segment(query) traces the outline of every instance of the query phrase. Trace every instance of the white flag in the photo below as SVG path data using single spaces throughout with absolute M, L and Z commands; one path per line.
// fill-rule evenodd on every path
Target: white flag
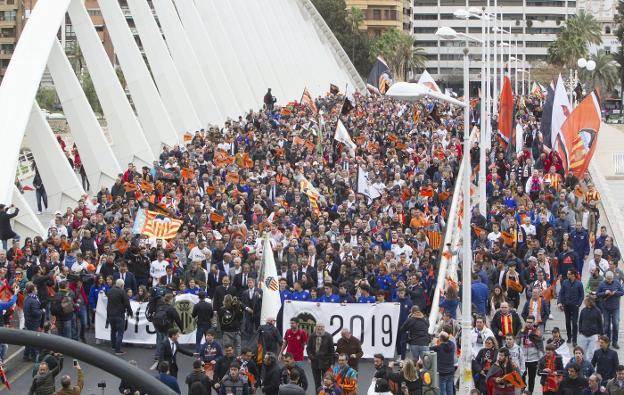
M 434 91 L 442 93 L 439 87 L 427 70 L 424 70 L 418 81 L 418 83 L 423 85 L 429 88 Z
M 516 153 L 518 154 L 522 151 L 524 142 L 523 129 L 519 122 L 516 125 Z
M 258 285 L 262 291 L 262 298 L 261 315 L 260 320 L 261 324 L 265 324 L 268 318 L 276 318 L 281 307 L 281 302 L 279 290 L 279 283 L 273 252 L 269 238 L 266 236 L 263 242 L 262 267 L 258 281 Z
M 355 154 L 356 144 L 352 140 L 345 127 L 341 120 L 338 120 L 338 122 L 334 138 L 337 141 L 342 143 L 346 145 L 349 150 L 351 156 L 355 158 Z
M 358 166 L 357 190 L 357 194 L 358 193 L 362 194 L 368 198 L 369 203 L 376 198 L 381 196 L 380 191 L 373 185 L 368 177 L 368 173 Z
M 552 112 L 551 125 L 551 139 L 552 149 L 559 153 L 559 154 L 562 159 L 566 149 L 565 139 L 561 131 L 561 127 L 571 112 L 571 107 L 564 85 L 561 75 L 559 76 L 555 90 L 555 92 Z

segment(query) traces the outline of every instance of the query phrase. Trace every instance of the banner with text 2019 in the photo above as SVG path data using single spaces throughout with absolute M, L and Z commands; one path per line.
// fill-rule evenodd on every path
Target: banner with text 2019
M 395 354 L 395 346 L 399 319 L 400 307 L 399 303 L 365 304 L 350 303 L 345 305 L 333 303 L 295 302 L 284 302 L 283 323 L 284 334 L 289 327 L 290 319 L 294 317 L 299 318 L 300 326 L 311 334 L 317 322 L 322 321 L 325 325 L 325 330 L 331 334 L 336 342 L 340 339 L 340 333 L 343 328 L 349 329 L 353 335 L 361 341 L 364 358 L 372 358 L 375 353 L 381 353 L 387 358 L 393 358 Z

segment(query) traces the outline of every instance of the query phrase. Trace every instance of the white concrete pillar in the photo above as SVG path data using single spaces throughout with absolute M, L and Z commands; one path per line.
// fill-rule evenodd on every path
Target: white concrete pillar
M 92 191 L 97 191 L 102 187 L 112 185 L 121 169 L 103 132 L 89 104 L 85 94 L 59 42 L 55 40 L 48 61 L 48 68 L 52 76 L 56 90 L 68 122 L 86 172 L 87 177 L 90 182 Z
M 173 124 L 166 108 L 162 101 L 158 91 L 136 43 L 117 0 L 99 0 L 99 5 L 112 41 L 139 119 L 153 153 L 157 156 L 161 153 L 162 144 L 172 146 L 178 143 L 178 133 Z
M 56 39 L 56 34 L 63 19 L 70 0 L 40 0 L 31 14 L 17 44 L 0 87 L 0 152 L 0 156 L 4 163 L 0 171 L 0 202 L 6 204 L 11 202 L 13 197 L 12 189 L 17 166 L 20 148 L 31 110 L 52 44 Z
M 220 124 L 225 120 L 219 100 L 215 99 L 216 95 L 221 93 L 211 91 L 196 54 L 178 16 L 175 8 L 171 0 L 151 0 L 154 7 L 170 53 L 183 81 L 184 85 L 194 104 L 198 115 L 204 126 L 208 123 Z
M 194 105 L 190 98 L 164 41 L 159 27 L 154 19 L 151 8 L 145 0 L 127 0 L 136 27 L 140 37 L 143 48 L 147 57 L 152 75 L 155 81 L 162 100 L 180 137 L 187 132 L 194 132 L 206 126 L 207 122 L 202 122 L 196 113 Z
M 220 59 L 224 54 L 218 52 L 212 42 L 215 37 L 211 38 L 193 2 L 189 0 L 174 0 L 180 18 L 190 40 L 196 53 L 212 92 L 217 94 L 222 105 L 223 113 L 226 117 L 236 118 L 244 111 L 249 110 L 246 97 L 249 94 L 242 94 L 235 91 L 234 75 L 227 59 Z
M 155 156 L 150 147 L 140 123 L 138 121 L 122 87 L 117 75 L 110 62 L 84 5 L 82 0 L 72 0 L 68 12 L 84 58 L 104 114 L 112 141 L 111 147 L 121 166 L 131 162 L 140 167 L 145 166 L 152 166 Z
M 31 150 L 45 188 L 48 198 L 48 211 L 61 210 L 68 206 L 75 206 L 85 192 L 78 177 L 70 165 L 68 160 L 43 114 L 36 103 L 33 105 L 24 141 Z
M 12 226 L 13 231 L 19 235 L 21 239 L 36 236 L 47 237 L 47 229 L 44 227 L 32 208 L 25 198 L 19 191 L 15 185 L 14 185 L 8 189 L 12 196 L 11 198 L 12 202 L 19 210 L 18 215 L 13 219 Z

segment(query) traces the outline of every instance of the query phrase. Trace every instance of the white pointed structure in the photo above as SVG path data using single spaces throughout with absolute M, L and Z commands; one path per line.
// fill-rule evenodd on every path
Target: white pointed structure
M 82 0 L 39 0 L 30 15 L 0 86 L 0 155 L 7 165 L 0 168 L 0 203 L 17 205 L 21 211 L 13 222 L 14 229 L 22 236 L 45 235 L 46 229 L 34 213 L 29 201 L 13 186 L 22 143 L 31 150 L 49 197 L 49 210 L 54 211 L 74 205 L 85 193 L 82 184 L 69 164 L 35 99 L 41 76 L 48 65 L 72 135 L 91 185 L 90 194 L 102 187 L 110 187 L 118 173 L 131 162 L 139 166 L 150 166 L 160 154 L 162 146 L 178 144 L 183 133 L 216 124 L 260 108 L 267 88 L 271 88 L 279 103 L 298 100 L 304 86 L 315 96 L 325 94 L 331 83 L 341 86 L 353 86 L 366 93 L 365 85 L 338 42 L 309 0 L 232 0 L 227 2 L 208 0 L 128 0 L 129 10 L 122 10 L 117 0 L 99 0 L 99 5 L 127 86 L 122 87 L 115 69 L 108 58 Z M 68 13 L 103 113 L 100 120 L 94 113 L 76 75 L 57 40 L 57 32 Z M 140 37 L 141 49 L 127 23 L 127 17 L 132 17 Z

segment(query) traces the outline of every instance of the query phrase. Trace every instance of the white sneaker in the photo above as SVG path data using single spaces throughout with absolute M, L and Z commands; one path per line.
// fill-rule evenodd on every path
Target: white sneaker
M 552 314 L 550 314 L 549 317 L 550 320 L 553 320 L 554 318 Z
M 37 215 L 41 215 L 43 213 L 41 211 L 37 211 Z

